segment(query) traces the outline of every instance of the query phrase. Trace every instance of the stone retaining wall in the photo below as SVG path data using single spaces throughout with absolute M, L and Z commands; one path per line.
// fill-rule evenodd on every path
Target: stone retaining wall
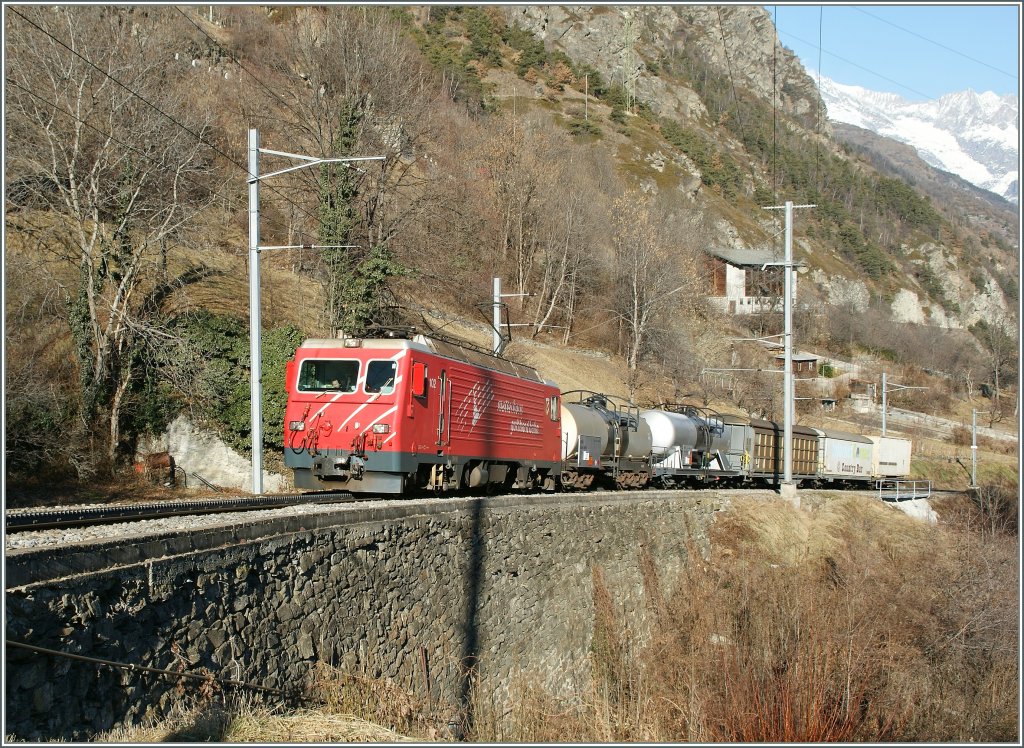
M 595 569 L 603 577 L 619 610 L 635 630 L 642 628 L 644 609 L 641 555 L 650 558 L 665 590 L 669 591 L 691 548 L 707 550 L 707 530 L 721 501 L 714 491 L 684 494 L 651 492 L 595 496 L 503 497 L 482 501 L 404 502 L 399 508 L 365 509 L 201 532 L 186 540 L 179 536 L 52 551 L 8 554 L 8 585 L 6 600 L 7 638 L 42 647 L 150 667 L 186 670 L 287 689 L 300 688 L 318 661 L 390 680 L 449 708 L 455 717 L 466 683 L 459 662 L 475 657 L 479 692 L 502 713 L 511 707 L 518 675 L 565 695 L 587 683 Z M 166 714 L 176 697 L 175 684 L 162 677 L 121 671 L 8 647 L 6 651 L 6 734 L 21 739 L 85 739 L 104 729 Z

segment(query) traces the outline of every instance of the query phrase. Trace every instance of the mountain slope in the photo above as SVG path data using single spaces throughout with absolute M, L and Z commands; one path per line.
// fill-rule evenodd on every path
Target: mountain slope
M 917 187 L 938 204 L 950 206 L 960 221 L 980 231 L 1012 234 L 1018 211 L 1010 201 L 959 176 L 928 164 L 912 146 L 855 125 L 834 123 L 833 130 L 835 139 L 866 159 L 879 171 L 898 177 Z
M 1018 97 L 1014 96 L 999 96 L 991 92 L 979 93 L 970 90 L 948 94 L 932 101 L 910 102 L 895 94 L 870 91 L 861 87 L 841 84 L 821 76 L 821 91 L 831 122 L 856 126 L 913 146 L 927 164 L 959 176 L 973 184 L 1014 202 L 1018 200 L 1018 174 L 1019 138 Z

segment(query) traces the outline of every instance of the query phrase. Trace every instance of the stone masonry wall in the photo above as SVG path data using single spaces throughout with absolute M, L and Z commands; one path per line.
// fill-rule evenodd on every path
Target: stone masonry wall
M 691 548 L 707 549 L 707 530 L 721 501 L 710 491 L 681 497 L 653 492 L 580 497 L 502 497 L 481 502 L 458 500 L 390 503 L 399 507 L 341 512 L 314 519 L 299 517 L 177 537 L 124 540 L 104 548 L 69 548 L 26 555 L 7 554 L 8 585 L 5 610 L 8 638 L 46 648 L 144 666 L 198 672 L 205 667 L 217 677 L 298 690 L 318 661 L 392 680 L 421 695 L 429 685 L 434 703 L 447 704 L 455 717 L 465 681 L 458 662 L 475 655 L 478 688 L 500 711 L 510 709 L 519 675 L 565 695 L 587 683 L 589 648 L 593 624 L 593 572 L 599 569 L 624 619 L 636 627 L 645 614 L 640 549 L 651 558 L 664 590 L 669 591 Z M 6 647 L 6 735 L 29 740 L 84 739 L 112 727 L 166 714 L 176 698 L 175 684 L 159 676 L 121 671 L 10 647 Z

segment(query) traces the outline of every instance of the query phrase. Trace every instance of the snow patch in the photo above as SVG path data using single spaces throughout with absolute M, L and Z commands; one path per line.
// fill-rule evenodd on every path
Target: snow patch
M 922 159 L 932 166 L 957 175 L 981 188 L 991 191 L 1017 203 L 1017 177 L 1019 158 L 1019 133 L 1018 96 L 1000 96 L 992 92 L 977 93 L 970 90 L 948 94 L 932 101 L 910 102 L 895 94 L 871 91 L 857 86 L 841 84 L 822 76 L 820 80 L 820 92 L 831 120 L 856 126 L 909 145 L 917 150 Z
M 894 502 L 894 505 L 909 516 L 917 518 L 932 524 L 937 524 L 938 520 L 938 515 L 931 507 L 928 499 L 914 499 L 904 501 Z

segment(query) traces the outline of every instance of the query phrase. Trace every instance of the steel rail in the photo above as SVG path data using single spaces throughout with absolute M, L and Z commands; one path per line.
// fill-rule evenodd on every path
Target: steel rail
M 310 503 L 340 503 L 352 501 L 353 497 L 349 492 L 321 494 L 247 497 L 232 499 L 206 499 L 143 503 L 139 504 L 61 509 L 48 508 L 40 510 L 7 510 L 5 517 L 5 532 L 68 528 L 125 521 L 136 521 L 194 514 L 205 514 L 280 508 Z

